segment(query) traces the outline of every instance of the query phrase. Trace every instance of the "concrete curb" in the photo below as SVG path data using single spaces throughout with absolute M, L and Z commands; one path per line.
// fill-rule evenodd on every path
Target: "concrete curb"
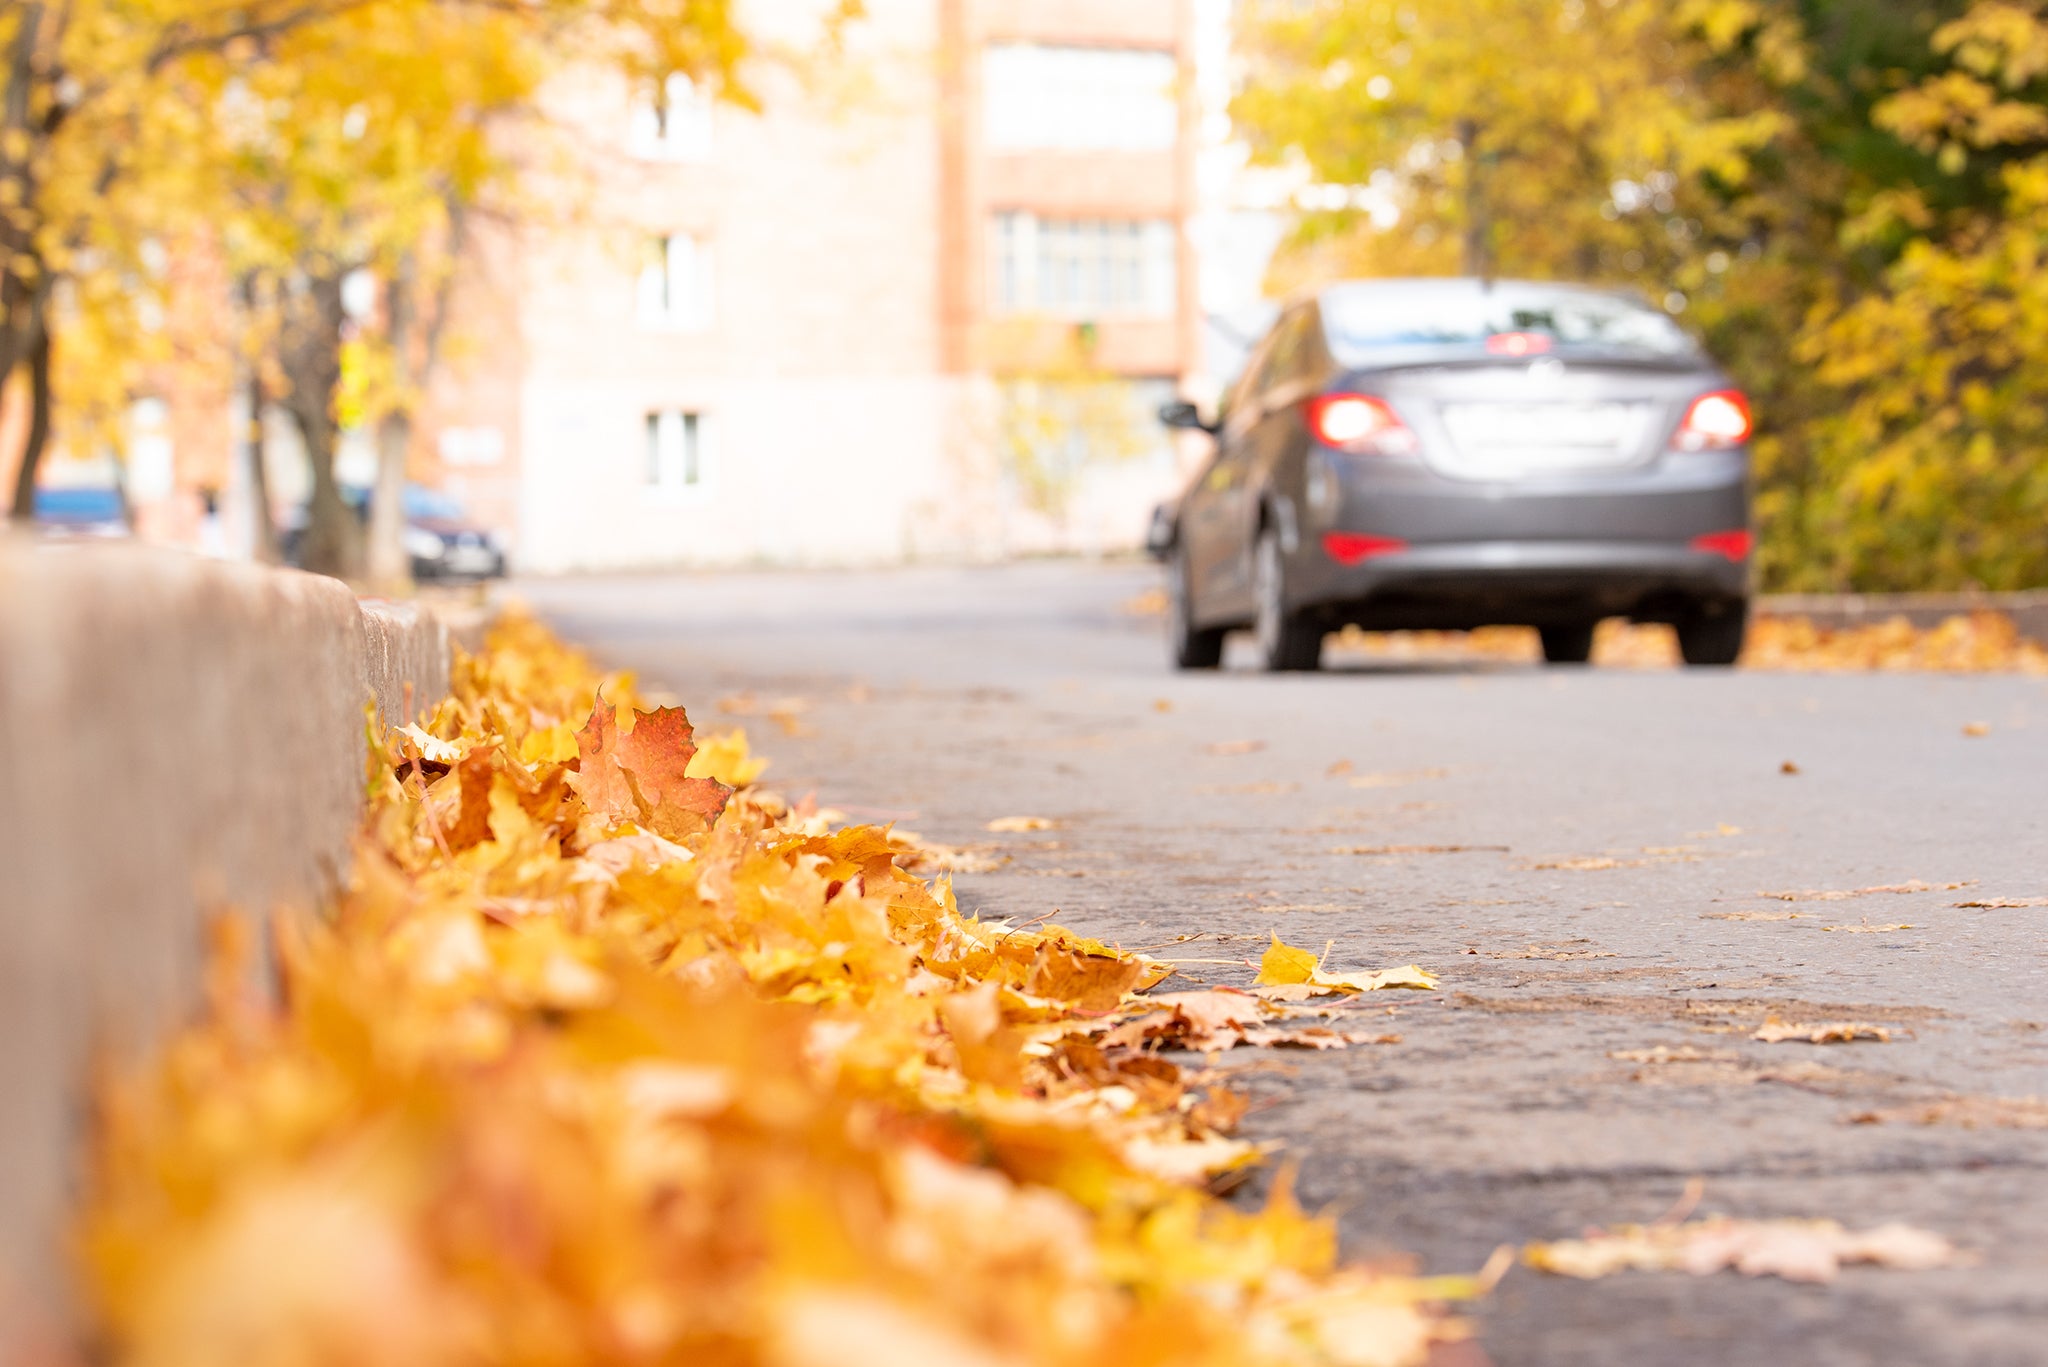
M 1949 617 L 1981 610 L 2000 611 L 2013 619 L 2021 635 L 2048 644 L 2048 590 L 2001 593 L 1922 593 L 1875 595 L 1767 595 L 1755 601 L 1758 615 L 1782 617 L 1805 616 L 1824 627 L 1835 628 L 1875 624 L 1896 617 L 1904 617 L 1916 627 L 1933 627 Z
M 310 906 L 343 875 L 364 789 L 366 703 L 386 718 L 432 706 L 448 689 L 448 632 L 432 614 L 403 604 L 359 602 L 339 581 L 123 544 L 47 544 L 0 535 L 0 748 L 10 770 L 0 788 L 0 931 L 0 1106 L 0 1325 L 0 1362 L 33 1318 L 54 1329 L 64 1319 L 60 1231 L 75 1175 L 83 1085 L 94 1050 L 138 1048 L 190 1009 L 199 987 L 204 924 L 217 910 Z

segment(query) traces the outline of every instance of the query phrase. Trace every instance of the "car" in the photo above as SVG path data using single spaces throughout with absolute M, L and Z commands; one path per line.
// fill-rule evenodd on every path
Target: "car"
M 115 538 L 128 536 L 130 531 L 124 497 L 119 489 L 108 486 L 67 486 L 63 487 L 39 487 L 34 491 L 34 523 L 48 534 L 70 537 Z
M 401 499 L 406 519 L 404 538 L 415 578 L 496 578 L 506 574 L 506 556 L 495 534 L 477 524 L 458 500 L 445 492 L 408 484 Z
M 1159 410 L 1166 426 L 1211 433 L 1215 449 L 1180 498 L 1155 514 L 1147 546 L 1167 564 L 1173 662 L 1186 670 L 1218 667 L 1228 631 L 1250 627 L 1266 670 L 1319 668 L 1324 635 L 1349 623 L 1370 630 L 1535 626 L 1547 662 L 1576 665 L 1589 659 L 1596 623 L 1609 615 L 1672 624 L 1688 665 L 1731 665 L 1742 649 L 1750 600 L 1752 414 L 1746 397 L 1673 318 L 1632 295 L 1564 283 L 1448 278 L 1340 282 L 1291 303 L 1259 343 L 1213 423 L 1185 400 Z
M 406 520 L 402 536 L 415 580 L 501 578 L 507 571 L 507 558 L 497 535 L 474 522 L 458 499 L 440 490 L 408 483 L 401 498 Z M 307 520 L 307 510 L 302 504 L 290 511 L 280 532 L 283 552 L 288 563 L 299 564 Z M 341 490 L 343 501 L 354 511 L 361 522 L 368 523 L 372 491 L 362 486 L 344 485 Z

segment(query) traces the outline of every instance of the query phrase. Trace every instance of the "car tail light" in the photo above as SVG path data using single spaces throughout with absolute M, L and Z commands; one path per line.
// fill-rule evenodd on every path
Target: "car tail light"
M 1374 396 L 1346 393 L 1318 395 L 1307 404 L 1307 423 L 1313 435 L 1323 444 L 1354 453 L 1388 455 L 1410 454 L 1417 448 L 1416 438 L 1385 401 Z
M 1672 442 L 1677 448 L 1690 451 L 1726 449 L 1741 445 L 1749 439 L 1753 431 L 1752 414 L 1746 397 L 1738 390 L 1729 389 L 1708 393 L 1693 400 Z
M 1552 349 L 1553 341 L 1547 334 L 1528 332 L 1506 332 L 1489 335 L 1485 342 L 1485 350 L 1492 355 L 1512 357 L 1521 357 L 1548 353 Z
M 1323 546 L 1330 558 L 1344 565 L 1354 565 L 1372 557 L 1406 550 L 1409 544 L 1399 539 L 1359 533 L 1335 531 L 1323 534 Z
M 1721 555 L 1733 562 L 1740 562 L 1748 558 L 1752 549 L 1754 540 L 1752 532 L 1746 529 L 1735 529 L 1704 534 L 1693 538 L 1690 544 L 1692 549 Z

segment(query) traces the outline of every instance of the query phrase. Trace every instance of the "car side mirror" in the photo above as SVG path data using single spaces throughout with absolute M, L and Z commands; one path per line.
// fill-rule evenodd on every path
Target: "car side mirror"
M 1204 421 L 1197 406 L 1190 401 L 1178 400 L 1162 405 L 1158 411 L 1158 419 L 1165 426 L 1172 429 L 1193 430 L 1213 434 L 1217 429 L 1215 425 Z

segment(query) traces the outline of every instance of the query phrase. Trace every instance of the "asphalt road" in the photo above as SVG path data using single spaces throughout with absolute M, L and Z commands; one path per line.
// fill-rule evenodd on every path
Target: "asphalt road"
M 1443 976 L 1440 994 L 1388 993 L 1397 1045 L 1234 1062 L 1259 1098 L 1248 1132 L 1284 1144 L 1307 1202 L 1338 1207 L 1349 1253 L 1411 1252 L 1431 1271 L 1473 1270 L 1498 1245 L 1659 1216 L 1698 1175 L 1708 1208 L 1742 1216 L 1827 1216 L 1857 1227 L 1899 1219 L 1947 1234 L 1980 1258 L 1975 1268 L 1920 1272 L 1850 1269 L 1830 1288 L 1739 1277 L 1633 1273 L 1582 1283 L 1517 1269 L 1476 1314 L 1483 1346 L 1501 1364 L 2048 1364 L 2048 1129 L 1849 1120 L 1953 1098 L 2048 1097 L 2048 908 L 1968 909 L 1955 902 L 2048 896 L 2048 681 L 2012 677 L 1840 676 L 1455 665 L 1347 666 L 1316 676 L 1170 673 L 1156 622 L 1123 609 L 1156 579 L 1148 566 L 1047 563 L 998 568 L 555 580 L 516 587 L 570 636 L 686 702 L 700 726 L 795 699 L 790 729 L 762 714 L 745 719 L 782 785 L 848 812 L 1011 857 L 999 871 L 960 878 L 962 905 L 1025 921 L 1049 913 L 1086 934 L 1193 960 L 1190 976 L 1245 983 L 1270 931 L 1347 969 L 1417 963 Z M 1748 1035 L 1772 1013 L 1793 1021 L 1865 1020 L 1891 1029 L 1891 1043 L 1759 1044 Z M 1784 902 L 1761 892 L 1860 889 L 1919 881 L 1934 890 Z M 985 823 L 1016 814 L 1057 819 L 1053 831 L 993 837 Z M 1662 1065 L 1612 1057 L 1662 1045 L 1702 1057 Z M 1346 853 L 1391 846 L 1503 846 L 1452 853 Z

